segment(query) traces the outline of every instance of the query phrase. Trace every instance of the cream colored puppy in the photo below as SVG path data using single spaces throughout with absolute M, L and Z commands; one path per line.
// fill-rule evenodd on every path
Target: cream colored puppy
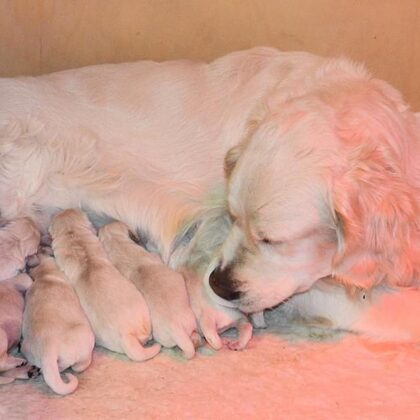
M 171 348 L 177 345 L 182 349 L 186 358 L 191 359 L 195 354 L 195 344 L 202 340 L 196 332 L 197 327 L 194 315 L 190 307 L 184 280 L 182 275 L 165 266 L 157 255 L 149 253 L 131 239 L 128 227 L 120 222 L 113 222 L 100 229 L 99 237 L 111 261 L 124 276 L 132 281 L 137 288 L 144 296 L 150 310 L 152 325 L 152 333 L 155 340 L 165 347 Z
M 231 350 L 242 350 L 245 348 L 252 337 L 253 328 L 246 315 L 233 306 L 226 306 L 226 302 L 220 303 L 218 297 L 208 286 L 206 287 L 200 277 L 190 270 L 184 270 L 183 273 L 189 296 L 192 309 L 196 317 L 202 333 L 210 345 L 214 349 L 218 350 L 222 347 L 223 343 Z M 222 341 L 219 334 L 231 328 L 237 328 L 238 332 L 237 340 L 225 339 Z M 261 324 L 265 325 L 260 318 L 259 320 Z
M 160 350 L 160 345 L 156 344 L 146 348 L 142 346 L 151 337 L 151 324 L 149 311 L 146 303 L 142 295 L 129 280 L 122 276 L 109 260 L 99 240 L 93 227 L 85 214 L 79 210 L 71 209 L 62 212 L 55 216 L 49 229 L 52 239 L 52 246 L 57 262 L 66 275 L 70 283 L 74 287 L 95 334 L 97 344 L 116 352 L 124 353 L 131 359 L 137 361 L 144 361 L 157 355 Z
M 19 218 L 12 221 L 8 222 L 0 228 L 0 280 L 7 279 L 12 277 L 25 268 L 26 258 L 36 253 L 40 242 L 40 234 L 33 221 L 28 218 Z
M 66 281 L 64 274 L 58 267 L 53 257 L 45 255 L 39 255 L 40 264 L 30 272 L 35 282 L 26 293 L 26 304 L 23 321 L 23 340 L 21 350 L 29 362 L 39 367 L 47 384 L 54 392 L 64 395 L 74 392 L 78 385 L 78 379 L 70 373 L 65 374 L 68 382 L 64 382 L 59 373 L 70 367 L 77 372 L 82 372 L 90 365 L 95 339 L 87 318 L 82 309 L 76 294 L 73 289 Z
M 8 351 L 18 344 L 21 336 L 22 320 L 24 308 L 24 301 L 23 292 L 27 290 L 33 282 L 27 274 L 18 274 L 17 276 L 0 282 L 0 372 L 9 371 L 26 363 L 25 359 L 20 358 L 8 355 Z M 0 379 L 0 384 L 10 383 L 16 378 L 12 377 L 6 377 L 2 376 Z

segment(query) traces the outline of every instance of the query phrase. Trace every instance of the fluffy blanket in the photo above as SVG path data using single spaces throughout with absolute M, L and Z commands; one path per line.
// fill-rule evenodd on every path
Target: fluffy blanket
M 152 419 L 156 418 L 187 419 L 328 419 L 418 419 L 420 411 L 420 388 L 417 381 L 420 376 L 420 345 L 375 344 L 354 336 L 289 321 L 281 308 L 267 313 L 269 328 L 256 333 L 248 348 L 242 352 L 234 352 L 224 349 L 218 352 L 203 347 L 194 359 L 187 362 L 177 350 L 166 350 L 152 360 L 145 363 L 132 363 L 123 356 L 96 348 L 92 366 L 85 372 L 79 375 L 80 385 L 75 393 L 66 397 L 55 396 L 44 383 L 42 377 L 29 381 L 16 381 L 10 385 L 0 387 L 0 419 Z

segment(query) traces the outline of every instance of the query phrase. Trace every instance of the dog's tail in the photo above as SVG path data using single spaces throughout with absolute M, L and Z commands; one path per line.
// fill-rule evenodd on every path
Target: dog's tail
M 151 346 L 147 347 L 143 347 L 135 336 L 131 334 L 128 334 L 124 337 L 122 337 L 122 346 L 123 350 L 128 357 L 134 361 L 144 361 L 152 358 L 156 356 L 160 352 L 161 346 L 156 343 Z
M 61 376 L 58 368 L 57 357 L 56 353 L 53 351 L 46 353 L 42 360 L 42 373 L 45 381 L 52 390 L 58 394 L 62 395 L 66 395 L 71 393 L 75 391 L 78 386 L 78 379 L 74 375 L 70 374 L 64 374 L 68 382 L 64 382 Z

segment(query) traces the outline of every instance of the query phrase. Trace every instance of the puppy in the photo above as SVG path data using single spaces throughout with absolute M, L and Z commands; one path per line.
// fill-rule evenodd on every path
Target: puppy
M 131 282 L 121 275 L 108 259 L 105 251 L 101 245 L 92 225 L 85 214 L 79 210 L 71 209 L 62 212 L 55 216 L 49 228 L 52 239 L 52 247 L 59 266 L 64 271 L 70 284 L 74 287 L 95 334 L 97 344 L 116 352 L 124 353 L 131 359 L 135 361 L 143 361 L 158 355 L 161 346 L 157 344 L 145 348 L 141 346 L 151 337 L 151 321 L 148 307 L 142 295 Z
M 60 372 L 70 367 L 77 372 L 82 372 L 90 365 L 95 339 L 87 318 L 82 309 L 76 294 L 73 289 L 66 281 L 64 274 L 58 267 L 52 257 L 40 254 L 39 259 L 39 265 L 30 272 L 34 280 L 33 284 L 26 294 L 26 305 L 23 320 L 23 334 L 22 351 L 29 362 L 39 367 L 48 386 L 56 393 L 64 395 L 74 392 L 78 385 L 78 380 L 73 374 L 66 374 L 67 384 L 61 379 Z
M 253 327 L 245 315 L 233 306 L 227 307 L 225 301 L 223 305 L 218 301 L 218 296 L 213 293 L 210 288 L 205 286 L 200 278 L 193 271 L 184 269 L 183 273 L 189 296 L 192 309 L 196 317 L 202 333 L 207 341 L 214 349 L 218 350 L 222 347 L 223 343 L 231 350 L 242 350 L 245 348 L 252 337 Z M 222 341 L 218 334 L 235 327 L 238 329 L 238 336 L 236 340 L 225 339 Z M 262 313 L 258 315 L 261 317 L 258 320 L 262 327 L 266 325 L 261 318 Z
M 25 262 L 27 257 L 36 253 L 40 240 L 40 234 L 34 223 L 28 218 L 18 218 L 3 225 L 0 229 L 0 280 L 7 279 L 12 277 L 25 268 Z
M 215 199 L 214 207 L 203 215 L 203 220 L 197 228 L 193 238 L 186 245 L 181 244 L 174 253 L 174 259 L 180 260 L 180 266 L 184 267 L 181 271 L 184 277 L 192 309 L 196 317 L 201 332 L 212 347 L 219 350 L 222 346 L 222 341 L 218 333 L 236 326 L 238 330 L 238 340 L 225 340 L 225 345 L 234 350 L 244 349 L 252 336 L 252 327 L 244 314 L 234 307 L 232 303 L 222 299 L 214 293 L 208 284 L 209 280 L 209 275 L 218 263 L 220 249 L 230 230 L 232 223 L 230 218 L 226 216 L 223 205 L 223 201 L 218 204 Z M 263 311 L 251 317 L 256 328 L 266 328 Z
M 0 372 L 9 371 L 6 378 L 5 376 L 0 377 L 0 384 L 10 383 L 18 376 L 14 376 L 15 370 L 12 375 L 12 369 L 25 365 L 27 360 L 8 355 L 8 351 L 20 342 L 24 305 L 24 300 L 23 293 L 29 288 L 32 283 L 31 278 L 26 274 L 19 274 L 16 276 L 6 280 L 0 281 Z M 26 374 L 21 378 L 28 378 Z
M 153 336 L 156 341 L 165 347 L 173 347 L 177 344 L 182 350 L 186 358 L 191 359 L 195 354 L 194 340 L 196 345 L 201 341 L 199 336 L 196 332 L 197 327 L 194 315 L 190 307 L 184 280 L 181 274 L 176 272 L 164 265 L 158 256 L 148 252 L 131 239 L 128 227 L 119 221 L 107 225 L 100 229 L 99 237 L 111 261 L 126 278 L 130 279 L 137 288 L 144 296 L 150 310 Z

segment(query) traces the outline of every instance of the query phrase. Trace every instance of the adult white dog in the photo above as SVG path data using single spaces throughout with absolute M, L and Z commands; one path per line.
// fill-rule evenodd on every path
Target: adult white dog
M 266 47 L 227 55 L 209 64 L 183 61 L 161 63 L 147 62 L 95 66 L 38 77 L 0 80 L 0 208 L 2 217 L 9 219 L 28 216 L 45 228 L 50 215 L 58 208 L 82 207 L 93 215 L 121 219 L 133 229 L 141 230 L 157 247 L 164 260 L 175 268 L 194 260 L 196 265 L 205 260 L 190 254 L 189 241 L 202 244 L 201 253 L 216 248 L 221 239 L 217 232 L 217 210 L 221 221 L 229 213 L 233 222 L 220 254 L 220 266 L 210 277 L 210 285 L 223 298 L 233 300 L 245 312 L 254 312 L 279 303 L 295 293 L 307 290 L 318 279 L 329 276 L 347 285 L 368 288 L 380 283 L 395 287 L 418 286 L 420 265 L 420 249 L 418 212 L 420 179 L 420 125 L 418 119 L 403 102 L 399 93 L 385 82 L 372 78 L 364 68 L 345 59 L 327 59 L 305 53 L 282 53 Z M 213 243 L 202 243 L 197 235 L 218 239 Z

